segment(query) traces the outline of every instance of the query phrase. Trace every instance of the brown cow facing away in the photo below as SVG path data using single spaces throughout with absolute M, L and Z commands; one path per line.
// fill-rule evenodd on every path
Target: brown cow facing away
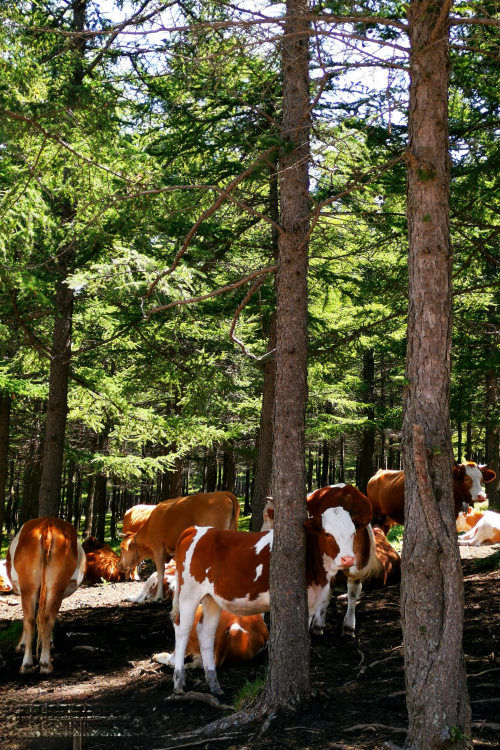
M 40 642 L 42 647 L 39 663 L 40 673 L 45 674 L 52 672 L 50 653 L 51 634 L 62 600 L 74 593 L 83 580 L 85 568 L 85 554 L 82 547 L 78 542 L 76 530 L 70 523 L 53 517 L 43 517 L 29 521 L 23 525 L 11 544 L 7 554 L 7 571 L 14 593 L 21 596 L 23 615 L 23 633 L 16 651 L 25 653 L 20 671 L 23 674 L 34 671 L 32 645 L 35 629 L 35 612 L 38 601 L 38 611 L 36 615 L 37 637 L 37 652 Z
M 373 508 L 374 523 L 380 525 L 386 535 L 393 524 L 404 525 L 404 471 L 379 470 L 368 482 L 367 493 Z M 466 462 L 465 464 L 455 465 L 453 469 L 453 488 L 455 507 L 455 519 L 464 507 L 486 500 L 486 495 L 481 486 L 482 482 L 488 483 L 496 477 L 496 473 L 485 466 L 480 466 L 473 462 Z
M 192 526 L 210 526 L 216 529 L 236 530 L 239 513 L 239 504 L 234 494 L 227 491 L 208 493 L 202 493 L 165 501 L 156 506 L 143 526 L 134 534 L 127 534 L 121 545 L 121 554 L 119 569 L 128 573 L 145 558 L 154 557 L 158 576 L 158 585 L 155 600 L 163 599 L 163 587 L 165 563 L 174 556 L 178 540 L 183 531 Z
M 99 541 L 90 535 L 82 544 L 86 557 L 86 562 L 85 579 L 92 582 L 101 582 L 102 580 L 110 582 L 121 582 L 125 581 L 127 577 L 125 573 L 118 568 L 120 558 L 109 545 Z

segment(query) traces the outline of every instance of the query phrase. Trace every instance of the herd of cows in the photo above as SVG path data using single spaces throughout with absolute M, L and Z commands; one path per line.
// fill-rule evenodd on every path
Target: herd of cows
M 172 499 L 155 506 L 138 505 L 125 512 L 120 556 L 109 546 L 90 537 L 80 544 L 75 528 L 66 521 L 47 516 L 26 522 L 12 541 L 5 561 L 0 561 L 0 591 L 10 591 L 22 597 L 23 633 L 16 650 L 24 653 L 21 674 L 34 672 L 33 647 L 36 626 L 40 673 L 47 674 L 53 670 L 50 655 L 52 630 L 63 599 L 71 595 L 84 582 L 139 580 L 138 565 L 145 559 L 154 558 L 157 571 L 145 582 L 139 594 L 126 600 L 138 603 L 148 598 L 173 597 L 172 618 L 175 635 L 175 652 L 156 654 L 154 660 L 174 667 L 174 693 L 184 692 L 186 667 L 204 667 L 207 684 L 213 694 L 221 694 L 216 668 L 223 663 L 237 663 L 251 659 L 265 647 L 269 635 L 262 614 L 269 611 L 269 567 L 273 542 L 274 508 L 270 499 L 265 508 L 261 533 L 237 531 L 239 504 L 233 493 L 222 491 Z M 382 588 L 400 581 L 400 557 L 385 537 L 392 524 L 404 524 L 404 473 L 400 471 L 379 471 L 368 483 L 367 497 L 347 483 L 317 489 L 307 496 L 308 518 L 304 524 L 306 532 L 306 575 L 310 628 L 315 634 L 322 634 L 333 587 L 347 583 L 347 610 L 343 623 L 343 634 L 355 635 L 355 606 L 362 589 Z M 494 480 L 495 473 L 472 462 L 455 465 L 453 479 L 457 532 L 466 532 L 458 541 L 465 546 L 500 542 L 500 513 L 474 511 L 474 504 L 487 499 L 481 483 Z

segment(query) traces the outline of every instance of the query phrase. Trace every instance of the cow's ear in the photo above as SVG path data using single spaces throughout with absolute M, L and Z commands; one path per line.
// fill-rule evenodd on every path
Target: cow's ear
M 304 526 L 309 533 L 315 534 L 319 534 L 322 530 L 322 526 L 321 521 L 314 518 L 311 518 L 304 521 Z
M 496 473 L 492 470 L 488 469 L 481 469 L 483 480 L 486 483 L 493 481 L 496 477 Z
M 372 520 L 372 516 L 365 514 L 360 514 L 352 518 L 352 520 L 357 530 L 365 528 Z
M 457 465 L 456 463 L 453 469 L 453 478 L 456 482 L 457 481 L 464 478 L 465 474 L 465 467 L 462 465 Z
M 273 520 L 274 522 L 274 508 L 268 508 L 266 512 L 269 519 Z

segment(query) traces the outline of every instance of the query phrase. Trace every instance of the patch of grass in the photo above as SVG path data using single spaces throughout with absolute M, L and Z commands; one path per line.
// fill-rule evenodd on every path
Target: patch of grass
M 262 673 L 258 673 L 252 681 L 246 679 L 244 684 L 236 695 L 234 702 L 234 707 L 236 711 L 240 710 L 245 706 L 250 705 L 260 694 L 265 684 L 267 677 L 267 666 Z
M 238 521 L 238 530 L 241 531 L 249 531 L 250 522 L 251 520 L 251 515 L 245 516 L 240 515 Z
M 387 535 L 387 539 L 393 548 L 399 553 L 401 553 L 403 537 L 404 527 L 401 525 L 394 525 L 389 531 Z
M 15 648 L 21 637 L 23 629 L 23 623 L 19 621 L 13 622 L 6 628 L 0 632 L 0 648 L 4 647 L 9 649 L 11 648 Z
M 474 566 L 480 569 L 487 569 L 494 570 L 500 568 L 500 551 L 486 557 L 480 558 L 475 558 L 473 561 Z

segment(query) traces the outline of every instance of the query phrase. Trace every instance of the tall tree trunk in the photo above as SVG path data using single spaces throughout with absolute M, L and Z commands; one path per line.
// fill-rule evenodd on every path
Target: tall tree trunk
M 67 506 L 66 519 L 69 523 L 73 523 L 74 509 L 74 482 L 75 466 L 74 461 L 70 461 L 68 468 L 67 496 Z
M 405 477 L 405 524 L 402 560 L 402 587 L 401 602 L 409 727 L 406 747 L 412 750 L 444 750 L 448 748 L 471 748 L 470 708 L 466 685 L 462 643 L 464 600 L 463 581 L 455 525 L 452 479 L 453 458 L 449 417 L 452 313 L 452 253 L 449 225 L 448 76 L 448 4 L 443 0 L 431 4 L 426 0 L 412 0 L 409 10 L 410 61 L 409 144 L 407 162 L 407 215 L 409 231 L 409 290 L 408 335 L 402 440 Z
M 116 482 L 116 477 L 113 477 L 112 484 L 111 514 L 110 529 L 110 535 L 112 539 L 116 539 L 116 527 L 117 511 L 117 507 L 119 500 L 119 493 L 117 489 Z M 156 496 L 158 498 L 158 491 Z
M 76 480 L 74 502 L 74 526 L 78 532 L 80 528 L 81 518 L 81 513 L 82 487 L 83 473 L 81 468 L 78 468 L 76 472 Z
M 15 483 L 14 472 L 15 468 L 15 464 L 14 460 L 11 460 L 10 477 L 8 495 L 5 513 L 5 527 L 7 534 L 10 534 L 12 528 L 13 516 L 14 505 Z M 18 483 L 18 476 L 17 481 Z
M 498 384 L 496 370 L 490 369 L 486 374 L 485 382 L 486 390 L 486 412 L 485 461 L 496 474 L 496 478 L 487 484 L 487 493 L 490 508 L 497 511 L 500 510 L 500 430 L 498 422 Z
M 74 293 L 67 283 L 75 258 L 74 242 L 70 241 L 64 252 L 58 254 L 55 269 L 57 276 L 55 300 L 55 311 L 49 379 L 49 395 L 48 399 L 42 474 L 40 487 L 39 508 L 40 515 L 58 516 L 61 487 L 68 399 L 68 387 L 71 353 L 72 320 L 74 300 Z M 83 84 L 83 65 L 86 41 L 83 36 L 72 43 L 79 56 L 69 80 L 69 106 L 74 107 L 79 97 L 78 90 Z M 85 25 L 87 0 L 81 0 L 73 4 L 73 20 L 72 27 L 75 32 L 83 32 Z M 64 199 L 61 208 L 61 219 L 63 224 L 67 224 L 74 216 L 76 209 L 69 199 Z M 69 170 L 65 175 L 65 180 L 69 179 Z
M 88 486 L 87 495 L 85 503 L 84 524 L 83 532 L 83 536 L 86 537 L 90 535 L 92 528 L 93 509 L 94 493 L 94 477 L 95 476 L 91 475 L 88 480 Z
M 361 453 L 359 459 L 359 490 L 366 495 L 368 482 L 374 473 L 375 428 L 373 423 L 375 415 L 374 410 L 374 378 L 375 374 L 374 363 L 374 353 L 372 349 L 365 352 L 363 359 L 363 378 L 364 388 L 363 401 L 368 405 L 365 409 L 365 415 L 371 423 L 365 426 L 363 430 Z
M 345 451 L 344 436 L 342 435 L 340 439 L 339 465 L 339 483 L 345 483 Z
M 280 177 L 281 233 L 279 238 L 278 267 L 276 278 L 277 298 L 277 336 L 273 458 L 273 494 L 275 506 L 275 534 L 270 569 L 271 630 L 269 641 L 269 665 L 267 681 L 259 704 L 266 711 L 296 708 L 309 694 L 309 643 L 307 598 L 305 578 L 305 532 L 303 523 L 307 516 L 304 463 L 305 441 L 305 409 L 307 397 L 307 293 L 309 210 L 308 187 L 309 143 L 309 32 L 307 0 L 287 0 L 285 33 L 282 41 L 283 95 L 282 137 L 287 145 L 280 154 Z
M 329 471 L 329 445 L 327 440 L 323 440 L 323 448 L 322 465 L 321 486 L 324 487 L 328 485 Z
M 313 473 L 314 465 L 314 461 L 311 448 L 309 448 L 308 453 L 307 476 L 307 491 L 310 492 L 312 491 Z
M 99 541 L 104 542 L 105 534 L 105 526 L 107 503 L 107 474 L 104 468 L 96 474 L 94 496 L 94 504 L 96 521 L 95 525 L 96 537 Z M 99 434 L 98 443 L 98 452 L 102 455 L 107 455 L 109 451 L 109 436 L 112 426 L 110 422 L 106 422 L 102 432 Z
M 216 449 L 213 449 L 208 452 L 207 457 L 207 475 L 206 480 L 207 492 L 212 492 L 216 490 L 217 484 L 217 468 Z
M 8 477 L 8 461 L 9 439 L 10 416 L 12 399 L 9 395 L 4 395 L 0 397 L 0 547 L 2 540 L 2 532 L 5 512 L 6 498 L 6 489 Z

